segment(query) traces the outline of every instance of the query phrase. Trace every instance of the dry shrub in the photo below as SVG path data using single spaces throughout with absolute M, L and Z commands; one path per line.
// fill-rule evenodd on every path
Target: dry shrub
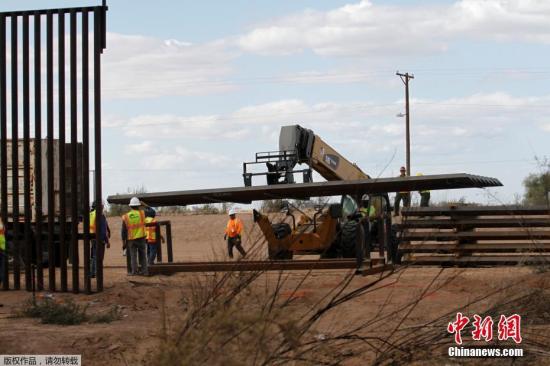
M 91 315 L 87 313 L 88 307 L 76 304 L 71 299 L 64 302 L 57 301 L 52 299 L 46 298 L 46 299 L 37 301 L 32 299 L 28 300 L 17 315 L 22 317 L 39 318 L 43 324 L 72 325 L 77 325 L 85 322 L 96 323 L 109 323 L 122 318 L 122 314 L 118 306 L 114 306 L 108 311 L 104 313 Z
M 238 272 L 197 278 L 193 286 L 192 296 L 185 302 L 188 307 L 188 315 L 182 324 L 175 327 L 173 333 L 168 333 L 164 326 L 161 347 L 153 359 L 161 365 L 284 365 L 291 362 L 297 365 L 310 365 L 337 364 L 354 356 L 349 347 L 344 347 L 358 340 L 343 334 L 333 335 L 321 335 L 316 332 L 314 326 L 321 318 L 335 307 L 354 298 L 362 292 L 345 291 L 353 275 L 352 272 L 321 301 L 310 306 L 295 306 L 294 302 L 299 298 L 300 287 L 310 274 L 306 274 L 290 291 L 281 291 L 290 276 L 280 271 L 275 285 L 262 281 L 264 272 L 257 272 Z M 361 289 L 365 290 L 390 274 L 386 274 Z
M 46 299 L 42 301 L 35 301 L 30 299 L 23 307 L 20 313 L 21 316 L 41 319 L 42 323 L 48 324 L 71 325 L 75 325 L 80 324 L 88 319 L 86 312 L 87 308 L 74 303 L 73 301 L 68 301 L 64 303 L 59 303 L 50 299 Z

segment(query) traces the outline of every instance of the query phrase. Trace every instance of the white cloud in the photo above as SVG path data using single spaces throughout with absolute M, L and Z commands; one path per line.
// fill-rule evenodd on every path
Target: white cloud
M 127 145 L 124 151 L 126 154 L 131 155 L 140 154 L 144 154 L 152 151 L 153 145 L 151 141 L 146 140 L 142 142 L 135 144 L 131 144 Z
M 282 55 L 295 53 L 310 49 L 319 55 L 340 56 L 366 56 L 374 58 L 397 54 L 417 54 L 421 52 L 446 50 L 450 42 L 459 37 L 500 41 L 520 41 L 550 44 L 550 3 L 538 0 L 462 0 L 450 5 L 385 6 L 380 2 L 364 0 L 359 2 L 324 12 L 311 10 L 280 18 L 255 27 L 238 39 L 238 44 L 243 50 L 257 54 Z
M 227 46 L 223 41 L 194 45 L 190 43 L 176 40 L 166 40 L 144 36 L 108 33 L 109 48 L 104 57 L 104 79 L 103 91 L 106 98 L 138 98 L 159 97 L 169 95 L 197 95 L 226 92 L 234 87 L 225 79 L 232 71 L 230 63 L 234 56 L 229 53 Z
M 159 115 L 140 115 L 124 120 L 112 116 L 128 137 L 166 139 L 201 139 L 208 140 L 239 139 L 243 140 L 259 138 L 267 140 L 277 140 L 280 125 L 301 124 L 311 129 L 335 136 L 339 140 L 345 141 L 365 135 L 367 143 L 373 143 L 373 138 L 401 139 L 404 135 L 404 118 L 395 118 L 396 112 L 402 110 L 402 101 L 384 104 L 379 104 L 364 102 L 352 102 L 340 103 L 328 102 L 309 104 L 297 98 L 243 107 L 227 115 L 206 115 L 182 116 L 169 114 Z M 532 97 L 517 97 L 501 92 L 496 92 L 443 100 L 413 99 L 411 103 L 411 116 L 413 132 L 421 141 L 433 141 L 436 135 L 436 141 L 445 141 L 445 137 L 464 138 L 476 137 L 491 138 L 503 134 L 511 129 L 529 125 L 536 128 L 547 129 L 548 123 L 537 118 L 550 106 L 550 96 Z
M 228 158 L 222 155 L 201 151 L 192 151 L 181 147 L 177 147 L 173 149 L 162 150 L 156 153 L 150 154 L 147 155 L 148 164 L 156 169 L 179 169 L 192 170 L 203 169 L 207 170 L 216 167 L 223 167 L 229 160 Z
M 176 169 L 188 171 L 195 171 L 204 169 L 223 168 L 230 160 L 224 155 L 205 151 L 191 150 L 178 146 L 165 146 L 162 144 L 155 144 L 151 141 L 145 141 L 138 144 L 130 144 L 125 146 L 125 153 L 132 156 L 132 161 L 147 161 L 147 165 L 150 169 L 155 170 Z

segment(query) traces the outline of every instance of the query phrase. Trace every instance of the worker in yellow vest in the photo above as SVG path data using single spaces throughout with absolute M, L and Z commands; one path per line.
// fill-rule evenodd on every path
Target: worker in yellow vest
M 410 192 L 404 191 L 400 192 L 397 192 L 395 197 L 394 206 L 394 216 L 398 216 L 400 212 L 400 202 L 403 201 L 403 206 L 405 207 L 409 207 L 410 205 Z M 407 173 L 406 169 L 403 165 L 400 169 L 400 176 L 398 177 L 406 177 Z
M 371 240 L 372 243 L 376 237 L 377 239 L 378 231 L 378 217 L 375 202 L 375 200 L 370 200 L 370 197 L 366 194 L 362 196 L 361 203 L 361 207 L 358 209 L 362 217 L 360 221 L 363 225 L 365 233 L 369 233 Z
M 91 240 L 90 275 L 93 279 L 96 275 L 98 256 L 102 264 L 103 262 L 105 247 L 110 249 L 110 238 L 111 234 L 109 226 L 105 216 L 103 213 L 103 207 L 101 207 L 99 216 L 97 215 L 96 202 L 93 202 L 89 217 L 89 227 L 91 236 Z M 96 239 L 97 225 L 99 225 L 100 241 L 99 245 L 103 246 L 100 251 Z
M 420 207 L 429 207 L 430 195 L 431 195 L 430 190 L 421 190 L 420 192 L 419 190 L 420 197 L 421 195 Z M 423 176 L 423 174 L 421 173 L 417 173 L 417 176 Z
M 122 225 L 121 234 L 123 243 L 126 243 L 127 250 L 130 254 L 131 267 L 129 275 L 148 275 L 148 270 L 146 250 L 146 238 L 145 215 L 144 211 L 141 208 L 141 202 L 137 197 L 133 197 L 129 202 L 130 211 L 122 216 Z M 139 258 L 140 269 L 138 266 L 138 256 Z
M 157 238 L 156 234 L 157 230 L 157 222 L 155 218 L 156 214 L 154 209 L 150 208 L 146 213 L 145 224 L 146 222 L 146 235 L 147 249 L 148 265 L 153 265 L 157 256 L 159 243 L 157 243 Z M 161 234 L 160 238 L 161 242 L 164 242 L 164 239 Z M 149 226 L 147 224 L 153 224 Z
M 229 219 L 227 223 L 224 238 L 224 240 L 227 240 L 228 250 L 228 254 L 230 258 L 233 258 L 233 247 L 236 247 L 242 257 L 246 257 L 246 253 L 242 246 L 242 239 L 241 234 L 243 229 L 243 225 L 241 220 L 236 217 L 236 211 L 233 207 L 229 211 Z
M 1 217 L 0 220 L 0 283 L 4 282 L 3 281 L 4 271 L 4 257 L 6 249 L 6 248 L 5 227 L 4 227 Z

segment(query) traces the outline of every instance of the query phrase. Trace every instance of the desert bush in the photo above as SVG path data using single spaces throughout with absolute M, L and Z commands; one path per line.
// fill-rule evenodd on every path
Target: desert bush
M 209 215 L 215 214 L 219 214 L 220 212 L 219 208 L 215 206 L 217 205 L 211 204 L 203 204 L 205 205 L 194 206 L 192 210 L 194 214 Z
M 31 300 L 26 303 L 21 311 L 21 316 L 41 319 L 42 323 L 48 324 L 69 325 L 73 325 L 80 324 L 88 319 L 86 312 L 87 308 L 74 303 L 73 301 L 68 301 L 64 303 L 59 303 L 51 299 L 46 299 L 42 301 L 37 301 Z
M 98 323 L 109 323 L 122 318 L 122 314 L 118 306 L 113 306 L 107 313 L 89 315 L 87 312 L 88 307 L 76 304 L 71 300 L 60 302 L 47 298 L 39 301 L 31 299 L 24 304 L 18 315 L 22 317 L 39 318 L 43 324 L 72 325 L 77 325 L 85 322 Z
M 163 215 L 176 215 L 185 214 L 191 211 L 190 210 L 190 209 L 185 206 L 164 206 L 166 207 L 162 207 L 159 209 L 159 213 Z

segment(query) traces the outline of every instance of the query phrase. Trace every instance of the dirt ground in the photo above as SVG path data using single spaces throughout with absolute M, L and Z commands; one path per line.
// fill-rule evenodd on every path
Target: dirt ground
M 314 328 L 319 335 L 328 336 L 373 318 L 373 333 L 387 334 L 394 326 L 403 326 L 407 329 L 428 325 L 438 317 L 444 316 L 444 321 L 436 323 L 445 338 L 446 323 L 454 320 L 457 309 L 479 299 L 467 307 L 465 314 L 483 313 L 497 304 L 503 303 L 522 291 L 538 290 L 545 302 L 541 310 L 524 303 L 515 303 L 507 312 L 513 311 L 523 315 L 522 326 L 523 344 L 516 345 L 534 351 L 522 358 L 493 360 L 451 358 L 445 355 L 446 347 L 452 344 L 452 335 L 448 334 L 445 347 L 415 364 L 501 364 L 550 365 L 550 307 L 550 272 L 535 268 L 517 266 L 493 268 L 450 268 L 420 267 L 403 269 L 376 284 L 377 289 L 346 303 L 319 321 Z M 106 324 L 86 324 L 71 326 L 46 325 L 35 319 L 22 318 L 14 316 L 31 294 L 24 291 L 0 292 L 0 354 L 82 354 L 83 365 L 135 365 L 156 364 L 150 357 L 163 341 L 161 335 L 162 326 L 161 313 L 165 310 L 169 332 L 177 332 L 180 323 L 188 311 L 188 299 L 194 279 L 208 277 L 212 274 L 177 274 L 172 276 L 138 277 L 127 277 L 120 239 L 120 219 L 111 217 L 112 244 L 105 257 L 105 291 L 91 295 L 53 294 L 56 300 L 72 299 L 80 304 L 87 305 L 89 313 L 103 313 L 116 304 L 122 308 L 123 319 Z M 222 233 L 227 217 L 223 215 L 162 217 L 172 221 L 175 261 L 223 259 L 226 251 Z M 294 307 L 305 309 L 310 308 L 349 275 L 349 271 L 322 270 L 311 273 L 304 281 L 297 293 L 291 292 L 304 278 L 304 272 L 289 272 L 279 296 L 296 296 Z M 346 290 L 351 291 L 375 281 L 379 275 L 367 276 L 355 276 Z M 242 214 L 248 236 L 243 239 L 246 248 L 257 234 L 253 229 L 251 214 Z M 263 273 L 255 286 L 277 281 L 278 273 Z M 359 354 L 350 364 L 369 364 L 373 357 Z M 401 364 L 407 363 L 398 359 L 389 360 L 387 364 Z M 483 300 L 483 296 L 492 292 L 496 294 Z M 415 306 L 406 306 L 417 301 Z

